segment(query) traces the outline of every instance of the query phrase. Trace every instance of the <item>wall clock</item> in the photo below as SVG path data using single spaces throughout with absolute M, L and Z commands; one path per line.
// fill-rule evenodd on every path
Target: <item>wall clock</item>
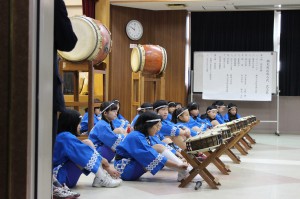
M 132 20 L 128 22 L 126 26 L 126 33 L 128 37 L 132 40 L 138 40 L 142 37 L 143 33 L 143 28 L 142 24 L 138 21 L 136 20 Z

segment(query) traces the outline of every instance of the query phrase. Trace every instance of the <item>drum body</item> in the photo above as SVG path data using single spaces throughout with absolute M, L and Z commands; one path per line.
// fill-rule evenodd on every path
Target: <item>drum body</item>
M 102 62 L 107 56 L 111 50 L 112 43 L 111 38 L 111 33 L 103 24 L 98 21 L 88 17 L 84 16 L 75 16 L 70 18 L 72 25 L 74 31 L 76 35 L 78 40 L 73 50 L 69 52 L 59 51 L 58 52 L 59 55 L 66 60 L 76 62 L 88 60 L 94 62 L 94 64 L 98 64 Z
M 194 153 L 203 152 L 207 151 L 212 150 L 220 146 L 223 142 L 222 138 L 222 134 L 221 134 L 216 131 L 210 130 L 212 131 L 207 131 L 204 133 L 188 139 L 187 138 L 186 143 L 187 151 L 189 151 L 189 153 Z
M 240 131 L 244 128 L 244 124 L 243 121 L 239 120 L 241 119 L 235 119 L 237 120 L 232 120 L 233 123 L 235 123 L 237 130 Z
M 253 124 L 255 121 L 256 123 L 256 117 L 253 115 L 248 116 L 245 117 L 247 120 L 248 125 Z
M 228 126 L 223 124 L 219 126 L 215 126 L 217 127 L 213 129 L 216 130 L 222 135 L 223 142 L 224 141 L 226 141 L 232 137 L 231 129 L 227 127 Z
M 235 122 L 238 129 L 238 130 L 242 130 L 242 129 L 247 127 L 248 125 L 247 120 L 244 118 L 240 118 L 232 121 Z
M 239 132 L 237 128 L 235 123 L 231 121 L 232 122 L 227 122 L 226 125 L 230 130 L 232 135 L 234 135 L 238 133 Z
M 137 72 L 140 71 L 144 74 L 159 74 L 165 71 L 167 63 L 167 56 L 166 52 L 164 48 L 158 45 L 138 45 L 138 46 L 132 49 L 131 56 L 131 67 L 133 72 Z

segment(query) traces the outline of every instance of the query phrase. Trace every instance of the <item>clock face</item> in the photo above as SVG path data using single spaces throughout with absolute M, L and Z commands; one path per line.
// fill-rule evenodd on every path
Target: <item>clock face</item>
M 143 33 L 143 27 L 141 23 L 139 21 L 135 20 L 130 20 L 132 21 L 129 21 L 126 27 L 126 32 L 128 36 L 131 40 L 138 40 L 142 37 Z

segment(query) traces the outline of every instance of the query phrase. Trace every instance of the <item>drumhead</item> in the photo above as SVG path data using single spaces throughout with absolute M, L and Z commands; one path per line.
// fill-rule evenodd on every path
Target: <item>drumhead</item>
M 211 129 L 213 130 L 208 130 L 201 134 L 197 135 L 193 137 L 188 138 L 186 141 L 187 142 L 191 142 L 196 140 L 203 139 L 205 138 L 219 135 L 221 133 L 216 129 Z
M 163 58 L 162 59 L 162 66 L 160 71 L 159 74 L 165 71 L 166 70 L 167 62 L 167 54 L 165 49 L 159 46 L 161 49 Z
M 81 17 L 77 16 L 76 17 L 72 17 L 70 18 L 72 25 L 74 31 L 78 39 L 76 45 L 73 50 L 69 52 L 59 51 L 58 52 L 60 56 L 67 60 L 74 61 L 82 61 L 88 59 L 94 52 L 98 45 L 98 41 L 97 30 L 95 29 L 95 25 L 93 25 L 94 22 L 85 17 Z
M 133 72 L 138 72 L 140 69 L 141 58 L 140 51 L 139 51 L 138 47 L 136 47 L 132 49 L 131 56 L 131 67 Z

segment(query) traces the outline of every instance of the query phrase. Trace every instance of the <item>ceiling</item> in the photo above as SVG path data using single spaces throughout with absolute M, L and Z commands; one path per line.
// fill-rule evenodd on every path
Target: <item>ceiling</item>
M 189 0 L 191 1 L 177 0 L 173 1 L 161 0 L 152 1 L 146 0 L 110 0 L 112 6 L 113 5 L 150 10 L 177 10 L 200 11 L 229 11 L 252 10 L 275 10 L 300 9 L 300 0 Z

